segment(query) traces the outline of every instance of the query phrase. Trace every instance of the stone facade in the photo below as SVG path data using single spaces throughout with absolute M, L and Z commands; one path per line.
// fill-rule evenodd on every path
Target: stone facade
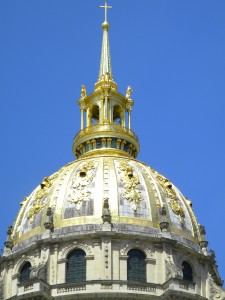
M 202 250 L 198 245 L 184 238 L 178 240 L 176 235 L 158 229 L 144 228 L 140 226 L 123 226 L 123 228 L 111 224 L 107 231 L 103 226 L 92 227 L 92 230 L 86 230 L 86 234 L 71 234 L 71 230 L 64 230 L 64 234 L 57 234 L 48 231 L 32 239 L 28 239 L 9 253 L 1 258 L 1 272 L 0 299 L 92 299 L 96 296 L 101 299 L 174 299 L 174 296 L 178 299 L 225 299 L 225 294 L 223 289 L 215 283 L 217 275 L 212 271 L 214 258 L 207 250 Z M 86 280 L 82 282 L 66 283 L 66 264 L 68 254 L 75 249 L 82 249 L 86 255 Z M 128 252 L 132 249 L 139 249 L 146 255 L 146 282 L 133 282 L 127 280 L 127 266 Z M 29 282 L 20 283 L 20 271 L 25 262 L 30 262 L 32 267 Z M 182 261 L 186 261 L 191 265 L 193 272 L 193 282 L 183 280 L 182 267 Z

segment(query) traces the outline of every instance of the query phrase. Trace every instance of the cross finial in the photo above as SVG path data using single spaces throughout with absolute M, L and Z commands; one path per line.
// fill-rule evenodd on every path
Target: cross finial
M 112 8 L 112 6 L 107 6 L 107 2 L 105 0 L 105 5 L 104 6 L 100 6 L 100 8 L 104 8 L 105 10 L 105 22 L 107 22 L 107 10 L 108 8 Z

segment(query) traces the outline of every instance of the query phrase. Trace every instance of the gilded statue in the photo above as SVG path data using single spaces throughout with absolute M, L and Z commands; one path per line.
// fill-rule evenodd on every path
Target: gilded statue
M 86 89 L 85 85 L 82 84 L 81 93 L 81 98 L 85 98 L 86 96 Z
M 131 95 L 133 91 L 131 87 L 132 86 L 128 86 L 128 87 L 126 91 L 126 98 L 129 99 L 131 98 Z

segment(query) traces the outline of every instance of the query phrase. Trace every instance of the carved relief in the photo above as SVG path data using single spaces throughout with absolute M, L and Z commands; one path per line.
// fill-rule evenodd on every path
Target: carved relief
M 0 280 L 0 300 L 3 299 L 4 299 L 4 281 Z
M 135 212 L 137 209 L 137 204 L 141 202 L 143 200 L 141 196 L 140 185 L 139 179 L 132 166 L 130 166 L 127 162 L 123 161 L 122 161 L 119 166 L 119 172 L 121 176 L 121 181 L 123 184 L 124 191 L 122 195 L 122 197 L 126 199 L 130 202 L 131 202 L 132 208 Z
M 76 241 L 74 241 L 71 245 L 71 243 L 66 246 L 67 247 L 63 246 L 60 250 L 58 259 L 65 259 L 70 252 L 76 249 L 82 249 L 86 254 L 87 255 L 92 255 L 92 250 L 91 243 L 84 243 Z
M 128 241 L 120 242 L 120 255 L 127 255 L 128 251 L 132 249 L 139 249 L 145 253 L 147 258 L 154 259 L 155 259 L 154 249 L 153 246 L 144 244 L 139 242 L 141 241 L 137 240 L 134 242 L 129 243 Z
M 152 171 L 159 183 L 163 189 L 167 197 L 170 199 L 169 204 L 171 208 L 174 213 L 180 216 L 180 220 L 182 224 L 183 222 L 182 218 L 186 217 L 183 209 L 180 203 L 176 193 L 170 180 L 166 178 L 153 169 L 152 170 Z
M 108 242 L 106 239 L 105 244 L 105 248 L 104 246 L 105 250 L 104 248 L 105 256 L 105 268 L 108 269 L 109 265 L 109 251 L 108 246 Z
M 71 192 L 68 197 L 68 202 L 73 203 L 74 203 L 77 210 L 80 210 L 83 201 L 89 201 L 91 192 L 87 190 L 87 186 L 93 181 L 93 175 L 95 167 L 95 164 L 93 160 L 91 160 L 81 165 L 75 175 L 72 181 L 71 190 Z
M 60 174 L 62 174 L 59 178 L 57 185 L 55 188 L 51 197 L 51 202 L 50 200 L 49 206 L 54 210 L 58 202 L 58 198 L 61 190 L 61 188 L 65 179 L 68 174 L 70 174 L 71 170 L 74 166 L 73 165 L 69 167 L 69 164 L 64 167 L 60 169 Z
M 169 254 L 166 258 L 166 265 L 165 263 L 166 269 L 166 276 L 167 280 L 171 278 L 182 278 L 182 270 L 176 266 L 172 260 L 171 256 Z
M 40 279 L 44 281 L 47 281 L 47 263 L 43 263 L 42 265 L 42 263 L 37 266 L 32 268 L 31 273 L 31 278 L 34 279 Z
M 208 299 L 212 300 L 217 299 L 221 299 L 221 291 L 216 285 L 214 282 L 213 278 L 212 277 L 210 273 L 209 277 L 210 293 L 210 298 Z
M 58 176 L 59 173 L 57 171 L 56 173 L 52 175 L 49 177 L 45 177 L 40 185 L 40 186 L 39 190 L 35 193 L 34 199 L 32 205 L 29 210 L 27 219 L 28 218 L 30 221 L 30 223 L 33 223 L 34 217 L 37 214 L 41 211 L 44 206 L 44 199 L 47 195 L 50 187 L 52 186 L 53 182 Z

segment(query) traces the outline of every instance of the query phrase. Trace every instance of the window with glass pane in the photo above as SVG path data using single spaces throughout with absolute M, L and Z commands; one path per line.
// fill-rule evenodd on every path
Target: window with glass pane
M 193 281 L 193 274 L 191 266 L 186 262 L 184 261 L 182 264 L 183 270 L 182 268 L 183 274 L 183 279 L 189 281 Z
M 85 253 L 84 251 L 80 249 L 77 249 L 69 253 L 68 257 L 67 255 L 66 274 L 66 282 L 76 282 L 85 281 L 86 279 L 86 264 Z
M 146 259 L 145 254 L 141 251 L 137 249 L 133 249 L 128 252 L 127 271 L 127 279 L 130 281 L 137 281 L 146 282 Z
M 20 282 L 23 283 L 28 282 L 30 280 L 31 266 L 30 262 L 26 262 L 21 269 L 20 274 Z

